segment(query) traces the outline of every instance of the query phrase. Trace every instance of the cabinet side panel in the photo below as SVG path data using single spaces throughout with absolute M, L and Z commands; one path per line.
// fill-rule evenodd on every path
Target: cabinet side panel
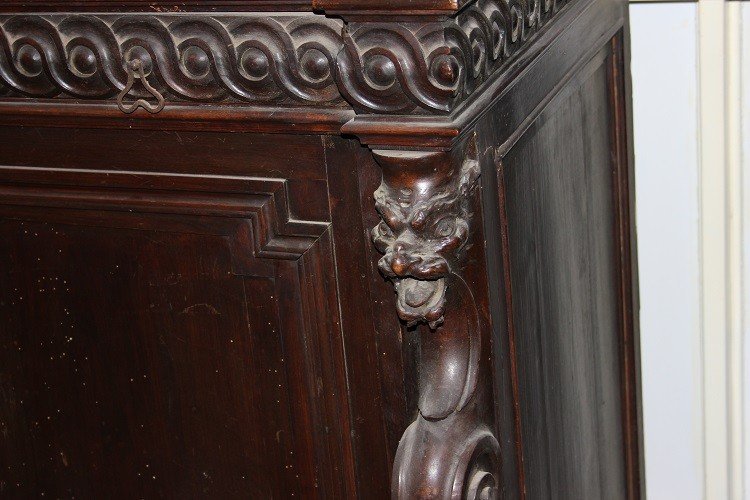
M 622 427 L 618 253 L 616 243 L 613 162 L 607 50 L 603 50 L 580 70 L 519 138 L 502 159 L 500 178 L 507 228 L 510 284 L 516 345 L 526 494 L 528 498 L 625 498 L 626 487 Z

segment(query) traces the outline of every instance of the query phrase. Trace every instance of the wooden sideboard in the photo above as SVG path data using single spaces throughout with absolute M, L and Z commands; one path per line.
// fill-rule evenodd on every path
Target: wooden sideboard
M 638 337 L 627 4 L 618 0 L 5 0 L 0 12 L 0 498 L 496 499 L 636 499 L 642 497 L 643 479 L 639 415 Z

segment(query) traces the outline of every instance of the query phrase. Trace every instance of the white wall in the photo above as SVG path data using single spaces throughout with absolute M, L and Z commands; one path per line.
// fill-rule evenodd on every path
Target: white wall
M 642 387 L 647 495 L 650 500 L 703 499 L 702 449 L 701 350 L 700 329 L 698 151 L 697 3 L 641 3 L 631 5 L 631 67 L 633 84 L 636 198 L 640 292 Z
M 647 496 L 651 500 L 671 499 L 750 500 L 750 438 L 745 430 L 750 428 L 750 344 L 747 340 L 750 324 L 750 193 L 750 152 L 750 4 L 721 0 L 700 0 L 696 3 L 643 3 L 631 5 L 632 63 L 641 315 L 642 391 Z
M 743 219 L 743 236 L 742 240 L 743 260 L 743 308 L 744 312 L 742 325 L 744 358 L 742 379 L 743 383 L 742 391 L 744 399 L 744 432 L 741 438 L 743 448 L 745 497 L 748 497 L 747 489 L 750 484 L 750 437 L 747 432 L 750 428 L 750 341 L 747 341 L 750 330 L 750 296 L 748 284 L 750 284 L 750 243 L 750 196 L 745 196 L 742 207 Z M 741 91 L 742 97 L 742 149 L 743 177 L 742 181 L 744 193 L 750 193 L 750 29 L 746 28 L 741 37 L 742 81 Z M 741 22 L 743 26 L 750 27 L 750 4 L 744 3 L 741 7 Z

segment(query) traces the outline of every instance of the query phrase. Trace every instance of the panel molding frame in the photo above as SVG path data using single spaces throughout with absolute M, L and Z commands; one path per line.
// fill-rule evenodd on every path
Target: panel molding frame
M 319 485 L 318 493 L 346 499 L 354 494 L 356 486 L 349 433 L 331 433 L 325 430 L 333 425 L 349 426 L 348 404 L 342 334 L 339 322 L 324 312 L 337 306 L 331 291 L 335 286 L 335 274 L 330 265 L 333 254 L 330 222 L 294 220 L 289 214 L 286 179 L 273 178 L 15 167 L 0 167 L 0 219 L 48 222 L 79 227 L 119 229 L 214 236 L 225 239 L 230 256 L 230 272 L 241 278 L 271 280 L 279 301 L 274 306 L 291 363 L 304 366 L 298 379 L 288 376 L 307 410 L 290 414 L 291 421 L 300 434 L 297 445 L 307 450 L 316 463 L 310 463 L 298 474 L 312 474 L 304 483 Z M 284 296 L 293 309 L 283 313 Z M 321 469 L 319 463 L 337 465 Z
M 287 197 L 287 180 L 274 178 L 131 172 L 120 172 L 67 169 L 62 170 L 30 167 L 0 167 L 0 205 L 19 205 L 51 208 L 122 212 L 160 216 L 180 215 L 202 217 L 222 217 L 232 221 L 233 230 L 227 236 L 238 245 L 247 247 L 246 253 L 256 258 L 297 260 L 309 250 L 331 225 L 327 222 L 295 220 L 291 217 Z
M 613 165 L 613 205 L 616 210 L 613 223 L 618 233 L 612 235 L 618 249 L 617 275 L 619 318 L 619 333 L 623 342 L 620 353 L 622 366 L 619 372 L 625 383 L 622 393 L 623 450 L 625 454 L 627 499 L 645 498 L 642 416 L 640 397 L 637 252 L 635 232 L 633 160 L 632 137 L 626 131 L 631 129 L 632 110 L 624 94 L 611 95 L 609 104 L 614 111 L 613 127 L 620 127 L 621 135 L 612 131 Z M 487 166 L 483 168 L 483 182 L 500 179 L 504 168 L 503 158 L 522 136 L 547 109 L 552 100 L 564 95 L 600 64 L 606 67 L 609 89 L 619 86 L 629 92 L 628 42 L 623 33 L 623 26 L 617 21 L 608 31 L 585 45 L 591 49 L 574 61 L 566 61 L 567 69 L 553 88 L 544 88 L 530 103 L 522 102 L 519 118 L 505 121 L 494 118 L 504 140 L 486 153 L 496 170 L 487 176 Z M 515 337 L 512 306 L 513 296 L 507 272 L 511 264 L 508 259 L 507 220 L 505 213 L 505 196 L 501 189 L 497 194 L 484 194 L 484 203 L 489 211 L 497 210 L 497 217 L 485 212 L 487 228 L 498 225 L 503 228 L 499 244 L 488 245 L 489 255 L 497 251 L 503 258 L 489 259 L 488 271 L 498 277 L 490 284 L 500 290 L 490 293 L 493 302 L 502 304 L 501 308 L 493 311 L 493 320 L 507 344 L 495 348 L 497 358 L 503 360 L 501 365 L 496 361 L 496 370 L 502 370 L 515 386 L 495 388 L 497 399 L 510 408 L 502 414 L 506 419 L 513 418 L 516 453 L 517 475 L 523 498 L 526 479 L 518 405 L 517 370 L 515 358 Z M 511 435 L 511 429 L 500 433 L 505 440 Z M 532 78 L 533 73 L 529 72 L 525 78 Z M 504 460 L 509 459 L 505 450 Z

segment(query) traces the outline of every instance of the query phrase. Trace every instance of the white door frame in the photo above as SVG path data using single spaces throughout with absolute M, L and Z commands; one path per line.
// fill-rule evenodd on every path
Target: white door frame
M 745 498 L 744 470 L 743 335 L 743 231 L 748 218 L 743 216 L 743 169 L 741 100 L 742 96 L 742 40 L 741 3 L 721 0 L 700 0 L 698 6 L 698 20 L 700 116 L 699 120 L 700 238 L 701 364 L 702 383 L 704 496 L 707 500 L 724 499 L 740 500 Z

